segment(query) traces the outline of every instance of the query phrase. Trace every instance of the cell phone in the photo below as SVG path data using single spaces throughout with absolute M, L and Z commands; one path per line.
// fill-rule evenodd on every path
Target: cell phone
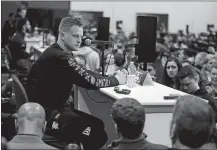
M 164 100 L 169 100 L 176 99 L 180 96 L 164 96 L 164 98 L 163 96 Z
M 123 94 L 127 95 L 131 93 L 131 91 L 127 89 L 124 89 L 120 90 L 116 90 L 116 93 Z

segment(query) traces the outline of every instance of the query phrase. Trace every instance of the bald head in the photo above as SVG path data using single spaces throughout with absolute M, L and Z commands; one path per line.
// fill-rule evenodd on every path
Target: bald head
M 35 103 L 24 103 L 20 108 L 18 112 L 18 132 L 20 132 L 24 134 L 40 134 L 40 135 L 44 132 L 45 120 L 45 111 L 43 107 L 39 104 Z
M 29 121 L 37 119 L 45 120 L 45 111 L 43 107 L 39 104 L 35 103 L 27 103 L 23 104 L 20 108 L 18 112 L 18 118 L 25 118 L 27 120 L 31 120 Z

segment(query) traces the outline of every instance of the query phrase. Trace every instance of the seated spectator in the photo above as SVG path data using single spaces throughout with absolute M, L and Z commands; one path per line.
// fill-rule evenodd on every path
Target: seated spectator
M 117 66 L 115 65 L 114 54 L 109 54 L 106 56 L 105 65 L 105 74 L 108 75 L 113 75 L 117 70 Z
M 29 54 L 25 51 L 26 49 L 26 43 L 24 39 L 25 35 L 26 31 L 27 33 L 28 28 L 27 21 L 24 19 L 20 20 L 18 22 L 16 31 L 12 37 L 10 42 L 9 43 L 8 47 L 9 47 L 12 57 L 11 68 L 14 69 L 16 68 L 16 64 L 18 60 L 23 59 L 27 59 L 29 58 Z
M 21 59 L 17 62 L 16 67 L 15 74 L 18 78 L 24 87 L 25 88 L 27 76 L 29 72 L 31 65 L 30 61 L 29 61 L 25 59 Z M 13 79 L 11 78 L 9 78 L 7 82 L 3 85 L 1 89 L 2 97 L 9 97 L 11 98 L 13 91 L 12 92 L 12 87 Z
M 186 66 L 187 65 L 192 65 L 191 61 L 187 60 L 184 60 L 182 63 L 182 67 Z
M 113 149 L 134 149 L 132 150 L 141 149 L 167 149 L 167 147 L 162 145 L 150 143 L 146 139 L 147 136 L 143 133 L 143 131 L 145 123 L 145 112 L 144 108 L 137 100 L 130 98 L 122 98 L 124 99 L 117 100 L 113 105 L 111 110 L 111 114 L 115 124 L 116 130 L 119 136 L 119 140 L 113 141 L 109 147 Z
M 211 142 L 212 136 L 213 131 L 215 127 L 215 115 L 211 107 L 204 101 L 194 96 L 187 95 L 185 96 L 180 96 L 177 101 L 175 105 L 173 110 L 173 114 L 170 129 L 170 135 L 172 143 L 172 148 L 175 149 L 215 149 L 217 148 L 213 142 Z
M 159 53 L 159 54 L 156 60 L 155 61 L 156 72 L 156 76 L 157 78 L 159 83 L 163 83 L 163 77 L 164 79 L 163 75 L 165 64 L 167 60 L 169 57 L 169 53 L 167 52 L 163 52 Z
M 180 80 L 181 85 L 183 88 L 184 92 L 197 96 L 206 100 L 208 100 L 209 104 L 211 105 L 217 115 L 217 104 L 213 98 L 209 95 L 207 91 L 204 87 L 199 85 L 199 76 L 196 68 L 192 66 L 184 66 L 184 67 L 180 69 L 178 76 Z
M 194 66 L 200 70 L 202 69 L 202 66 L 204 63 L 205 58 L 207 54 L 206 52 L 201 52 L 197 53 L 197 55 L 195 57 Z
M 178 79 L 178 75 L 177 77 L 179 71 L 181 68 L 181 64 L 177 58 L 175 57 L 170 57 L 167 61 L 165 65 L 164 72 L 163 76 L 164 76 L 163 84 L 167 86 L 175 89 L 179 89 L 180 88 L 180 84 Z
M 80 49 L 78 51 L 74 51 L 73 53 L 75 56 L 80 55 L 84 57 L 86 61 L 85 69 L 86 68 L 88 70 L 90 70 L 94 72 L 99 72 L 100 64 L 100 58 L 98 52 L 97 52 L 90 47 L 91 46 L 86 46 L 84 42 L 82 42 L 81 45 Z M 85 41 L 86 39 L 90 39 L 88 38 L 84 38 L 83 41 Z
M 214 63 L 212 67 L 211 68 L 211 82 L 209 90 L 210 89 L 208 92 L 211 93 L 211 94 L 216 100 L 217 96 L 217 63 Z
M 201 70 L 201 72 L 203 79 L 206 83 L 207 84 L 211 82 L 211 69 L 212 65 L 216 62 L 215 59 L 214 55 L 210 54 L 209 54 L 207 55 L 206 55 L 203 66 Z
M 18 132 L 17 130 L 17 135 L 10 141 L 8 143 L 8 150 L 17 149 L 57 149 L 46 144 L 42 141 L 42 138 L 44 134 L 46 126 L 45 117 L 45 112 L 44 108 L 40 105 L 36 103 L 24 103 L 20 108 L 18 112 L 17 126 Z
M 160 82 L 157 80 L 156 73 L 156 69 L 155 64 L 151 63 L 147 63 L 147 70 L 151 76 L 153 81 Z

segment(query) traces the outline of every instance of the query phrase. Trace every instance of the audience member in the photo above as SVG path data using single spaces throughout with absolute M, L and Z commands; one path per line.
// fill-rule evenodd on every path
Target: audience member
M 170 129 L 170 135 L 172 143 L 172 147 L 175 149 L 216 149 L 216 147 L 214 143 L 210 142 L 212 137 L 213 130 L 215 127 L 215 115 L 211 107 L 204 101 L 194 96 L 187 95 L 185 96 L 180 96 L 177 101 L 175 105 L 173 110 L 173 114 Z
M 28 58 L 28 53 L 24 50 L 26 50 L 26 43 L 24 39 L 27 28 L 27 24 L 25 19 L 21 19 L 23 20 L 19 20 L 17 26 L 16 31 L 13 36 L 8 46 L 10 50 L 12 57 L 11 68 L 14 69 L 16 68 L 16 64 L 19 59 L 23 59 Z
M 31 65 L 30 61 L 29 61 L 25 59 L 19 59 L 21 60 L 17 61 L 16 67 L 15 74 L 18 78 L 24 87 L 25 88 L 27 76 L 29 72 Z M 3 85 L 1 89 L 2 97 L 11 97 L 13 92 L 12 86 L 13 80 L 12 78 L 9 78 L 7 82 Z
M 188 60 L 184 60 L 182 63 L 182 67 L 186 66 L 187 65 L 192 65 L 192 63 Z
M 85 68 L 88 70 L 90 70 L 94 72 L 99 72 L 100 66 L 100 58 L 98 53 L 89 46 L 86 46 L 84 42 L 83 43 L 82 41 L 81 46 L 78 51 L 73 51 L 73 55 L 76 55 L 74 56 L 80 55 L 84 57 L 86 61 L 86 65 Z M 89 38 L 84 38 L 84 40 L 87 39 Z
M 211 73 L 210 75 L 212 65 L 216 62 L 215 59 L 214 55 L 210 54 L 207 54 L 205 58 L 203 66 L 201 70 L 201 72 L 203 79 L 206 83 L 207 84 L 211 82 Z
M 150 143 L 146 139 L 147 136 L 143 133 L 143 131 L 145 123 L 145 112 L 144 108 L 137 100 L 130 98 L 124 98 L 116 101 L 113 105 L 111 110 L 111 114 L 114 121 L 116 130 L 119 136 L 119 140 L 113 141 L 109 147 L 113 149 L 163 149 L 167 149 L 167 147 L 162 145 Z
M 151 76 L 153 81 L 159 82 L 156 76 L 156 68 L 154 63 L 147 63 L 147 70 Z
M 18 128 L 17 134 L 12 140 L 8 142 L 8 148 L 9 150 L 18 149 L 57 149 L 46 144 L 42 141 L 42 138 L 44 134 L 46 126 L 45 117 L 45 112 L 44 108 L 40 105 L 36 103 L 24 103 L 20 108 L 18 112 L 17 125 L 17 130 Z
M 212 67 L 211 68 L 211 85 L 210 83 L 211 88 L 211 92 L 210 92 L 212 96 L 216 99 L 217 95 L 217 63 L 214 63 Z
M 175 89 L 179 89 L 180 87 L 180 83 L 178 79 L 178 75 L 177 77 L 179 71 L 181 68 L 182 67 L 180 62 L 179 61 L 176 57 L 170 57 L 167 61 L 165 65 L 164 72 L 164 82 L 163 80 L 164 85 L 168 86 Z
M 10 12 L 8 20 L 4 23 L 2 31 L 2 47 L 3 47 L 7 44 L 9 43 L 10 39 L 14 33 L 15 33 L 16 29 L 14 21 L 14 15 L 15 14 L 11 13 Z
M 160 52 L 158 55 L 157 59 L 155 60 L 156 74 L 156 78 L 158 79 L 159 83 L 163 83 L 164 76 L 163 73 L 164 75 L 164 70 L 165 64 L 169 56 L 169 53 L 167 52 Z
M 207 54 L 206 52 L 201 52 L 197 53 L 195 57 L 194 66 L 200 70 L 201 70 L 205 60 L 205 58 Z
M 210 96 L 204 86 L 199 86 L 199 76 L 195 67 L 191 66 L 183 66 L 185 67 L 181 68 L 179 74 L 178 74 L 182 88 L 183 88 L 184 92 L 197 96 L 206 100 L 208 100 L 208 103 L 211 105 L 217 115 L 217 104 L 214 99 Z M 216 118 L 217 120 L 217 117 Z

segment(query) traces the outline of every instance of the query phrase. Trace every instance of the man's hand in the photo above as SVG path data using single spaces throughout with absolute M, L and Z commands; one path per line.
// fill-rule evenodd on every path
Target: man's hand
M 120 71 L 120 70 L 116 72 L 115 76 L 119 82 L 120 85 L 126 84 L 127 79 L 127 75 L 126 75 L 125 71 Z

